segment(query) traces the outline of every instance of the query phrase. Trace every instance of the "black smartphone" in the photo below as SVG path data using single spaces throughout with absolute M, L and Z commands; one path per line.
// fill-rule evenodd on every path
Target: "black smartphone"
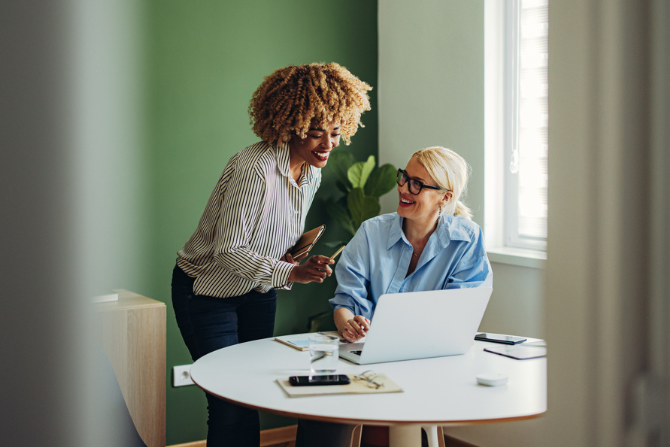
M 333 375 L 302 376 L 293 376 L 289 377 L 289 383 L 293 386 L 311 386 L 334 385 L 344 385 L 350 383 L 350 379 L 345 375 L 339 375 L 335 374 Z
M 521 343 L 527 340 L 526 338 L 515 336 L 501 334 L 489 333 L 480 333 L 475 335 L 475 340 L 506 344 L 511 345 Z

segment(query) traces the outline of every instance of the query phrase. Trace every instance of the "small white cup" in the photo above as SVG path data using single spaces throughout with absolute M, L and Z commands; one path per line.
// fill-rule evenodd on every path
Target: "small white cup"
M 339 337 L 315 333 L 309 336 L 310 371 L 312 375 L 323 374 L 331 374 L 336 373 L 339 356 Z

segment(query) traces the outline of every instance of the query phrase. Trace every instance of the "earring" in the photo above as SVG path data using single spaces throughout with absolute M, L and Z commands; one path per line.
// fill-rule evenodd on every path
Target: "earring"
M 440 204 L 438 212 L 438 218 L 440 218 L 442 214 L 442 207 Z

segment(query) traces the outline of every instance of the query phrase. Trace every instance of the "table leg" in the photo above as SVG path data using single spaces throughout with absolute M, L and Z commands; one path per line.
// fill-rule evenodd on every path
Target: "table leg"
M 352 434 L 352 438 L 351 440 L 350 447 L 360 447 L 363 427 L 362 425 L 356 425 Z
M 426 425 L 422 427 L 425 431 L 427 435 L 428 443 L 428 447 L 442 447 L 442 443 L 440 443 L 440 437 L 442 430 L 439 430 L 439 427 L 436 425 Z
M 401 425 L 397 426 L 389 426 L 389 447 L 421 447 L 421 426 L 417 425 Z

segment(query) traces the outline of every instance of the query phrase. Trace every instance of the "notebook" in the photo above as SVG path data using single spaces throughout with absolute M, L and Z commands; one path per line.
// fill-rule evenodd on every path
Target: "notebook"
M 274 337 L 274 340 L 288 346 L 300 351 L 307 351 L 309 347 L 309 337 L 311 333 L 305 334 L 294 334 L 290 335 L 278 336 Z M 318 332 L 321 334 L 340 338 L 340 343 L 349 343 L 339 335 L 336 331 L 326 331 L 324 332 Z
M 301 236 L 294 246 L 290 250 L 292 256 L 297 257 L 306 252 L 309 252 L 314 246 L 324 232 L 325 232 L 326 226 L 322 225 L 302 234 Z
M 547 349 L 546 346 L 530 346 L 522 344 L 521 345 L 505 346 L 493 346 L 484 348 L 485 351 L 518 360 L 522 360 L 546 357 L 547 353 Z
M 353 343 L 346 345 L 340 345 L 340 357 L 358 364 L 366 364 L 465 354 L 474 342 L 474 338 L 487 306 L 492 291 L 491 287 L 470 288 L 391 294 L 382 295 L 379 300 L 368 332 L 363 343 Z

